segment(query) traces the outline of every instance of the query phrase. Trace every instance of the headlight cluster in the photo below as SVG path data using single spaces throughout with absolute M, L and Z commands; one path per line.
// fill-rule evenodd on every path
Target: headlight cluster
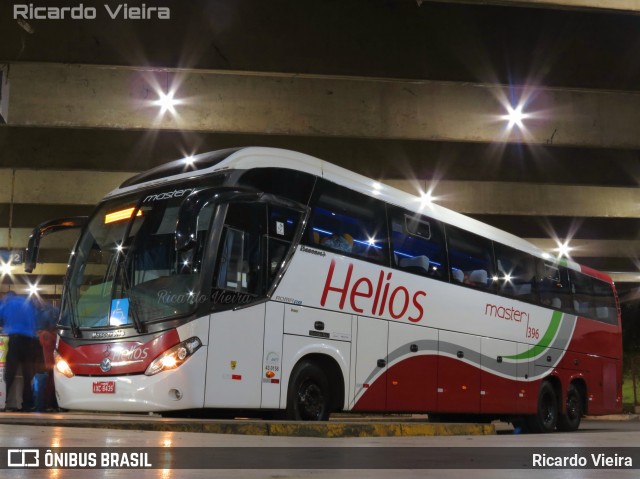
M 54 360 L 55 368 L 63 375 L 68 378 L 73 378 L 74 374 L 69 365 L 62 357 L 57 350 L 54 350 Z
M 177 368 L 186 361 L 188 357 L 195 353 L 202 345 L 200 339 L 196 337 L 192 337 L 174 346 L 166 351 L 151 362 L 145 371 L 145 375 L 150 376 L 154 375 L 162 371 Z

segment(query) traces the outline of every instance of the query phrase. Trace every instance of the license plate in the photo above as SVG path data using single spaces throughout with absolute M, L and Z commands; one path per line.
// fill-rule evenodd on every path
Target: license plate
M 93 383 L 93 394 L 115 394 L 115 381 L 100 381 Z

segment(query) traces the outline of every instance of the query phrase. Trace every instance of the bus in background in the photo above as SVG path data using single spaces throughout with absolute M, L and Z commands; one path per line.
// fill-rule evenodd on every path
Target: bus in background
M 621 412 L 622 353 L 620 313 L 614 285 L 608 276 L 565 259 L 555 260 L 520 238 L 308 155 L 270 148 L 242 148 L 217 151 L 169 163 L 133 177 L 105 197 L 90 217 L 53 220 L 35 229 L 29 243 L 27 269 L 34 269 L 40 237 L 62 228 L 83 227 L 72 253 L 65 282 L 55 355 L 55 384 L 60 407 L 80 410 L 157 412 L 205 408 L 274 411 L 293 420 L 327 420 L 332 411 L 427 413 L 433 418 L 489 420 L 499 418 L 533 432 L 577 429 L 584 414 L 597 415 Z

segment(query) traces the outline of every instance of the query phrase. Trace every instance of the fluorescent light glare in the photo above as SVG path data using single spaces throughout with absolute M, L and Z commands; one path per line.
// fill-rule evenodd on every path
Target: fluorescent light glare
M 508 120 L 508 128 L 511 129 L 514 125 L 519 128 L 523 128 L 523 120 L 530 116 L 523 112 L 523 105 L 521 104 L 514 108 L 510 105 L 506 107 L 507 109 L 507 114 L 503 116 L 503 119 Z
M 161 92 L 158 93 L 159 97 L 158 100 L 155 101 L 154 104 L 160 107 L 160 113 L 163 114 L 168 111 L 172 114 L 176 114 L 175 107 L 176 105 L 180 104 L 180 101 L 174 98 L 174 92 L 165 93 Z

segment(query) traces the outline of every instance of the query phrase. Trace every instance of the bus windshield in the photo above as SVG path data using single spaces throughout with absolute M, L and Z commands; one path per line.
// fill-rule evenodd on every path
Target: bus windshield
M 210 225 L 213 207 L 208 205 L 199 213 L 196 247 L 184 252 L 175 251 L 175 230 L 180 204 L 193 189 L 175 190 L 181 193 L 135 196 L 108 201 L 100 207 L 85 229 L 72 256 L 68 276 L 60 325 L 85 328 L 125 327 L 187 314 L 196 308 L 199 294 L 195 293 L 199 282 L 199 272 L 207 231 Z

